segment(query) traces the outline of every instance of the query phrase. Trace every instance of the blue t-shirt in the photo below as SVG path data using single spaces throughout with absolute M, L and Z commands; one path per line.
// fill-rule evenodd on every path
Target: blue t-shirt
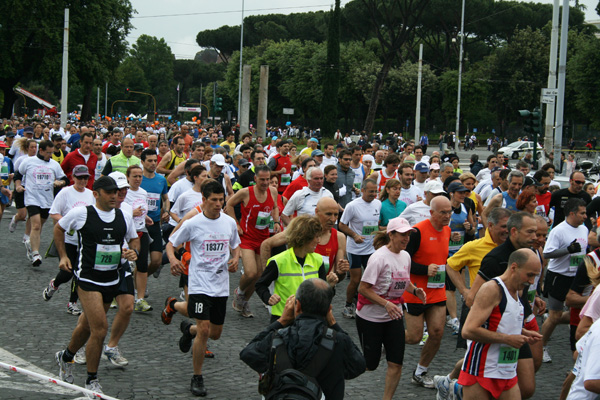
M 155 174 L 154 178 L 143 177 L 140 187 L 144 189 L 148 194 L 147 200 L 148 206 L 148 216 L 155 222 L 159 222 L 161 217 L 162 195 L 168 194 L 168 188 L 166 178 L 159 174 Z
M 390 220 L 395 218 L 399 216 L 407 207 L 406 203 L 400 200 L 397 200 L 395 205 L 390 202 L 389 198 L 382 202 L 380 214 L 380 226 L 387 226 Z

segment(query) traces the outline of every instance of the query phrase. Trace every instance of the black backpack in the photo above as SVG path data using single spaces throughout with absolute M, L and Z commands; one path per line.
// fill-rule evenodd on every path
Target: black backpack
M 324 325 L 323 334 L 317 352 L 305 368 L 301 370 L 295 369 L 290 360 L 285 343 L 279 330 L 274 334 L 271 349 L 271 361 L 268 372 L 259 385 L 259 392 L 262 386 L 262 393 L 266 400 L 319 400 L 323 398 L 323 393 L 316 379 L 326 366 L 334 350 L 336 331 Z

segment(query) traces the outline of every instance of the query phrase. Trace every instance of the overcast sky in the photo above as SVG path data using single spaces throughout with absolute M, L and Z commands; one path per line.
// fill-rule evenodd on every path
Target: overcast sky
M 195 40 L 198 32 L 207 29 L 215 29 L 223 25 L 239 25 L 241 21 L 242 0 L 223 0 L 215 2 L 204 0 L 131 0 L 133 7 L 137 12 L 132 20 L 133 28 L 128 38 L 129 43 L 133 43 L 140 35 L 145 34 L 165 39 L 177 59 L 191 59 L 200 49 Z M 286 14 L 310 11 L 329 10 L 335 1 L 329 0 L 244 0 L 245 16 L 276 13 Z M 600 19 L 594 10 L 599 0 L 580 0 L 580 3 L 587 5 L 586 20 L 596 20 Z M 552 3 L 552 0 L 540 0 L 536 2 Z M 342 6 L 350 0 L 341 0 Z

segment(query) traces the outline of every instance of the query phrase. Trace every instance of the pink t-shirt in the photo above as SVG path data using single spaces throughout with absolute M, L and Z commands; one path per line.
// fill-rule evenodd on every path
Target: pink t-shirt
M 580 318 L 586 316 L 592 319 L 594 323 L 600 316 L 600 288 L 599 290 L 600 284 L 594 290 L 582 309 L 580 313 Z
M 385 298 L 400 298 L 410 282 L 410 268 L 411 260 L 410 256 L 406 251 L 402 251 L 398 254 L 391 251 L 385 245 L 371 255 L 361 280 L 374 286 L 371 286 L 375 293 Z M 387 322 L 391 320 L 387 311 L 382 306 L 375 304 L 365 304 L 361 310 L 356 311 L 357 315 L 366 320 L 373 322 Z M 401 305 L 397 306 L 401 309 Z

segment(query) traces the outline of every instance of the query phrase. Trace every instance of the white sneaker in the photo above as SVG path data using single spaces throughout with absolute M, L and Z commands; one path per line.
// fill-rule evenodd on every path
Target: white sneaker
M 433 382 L 434 386 L 437 391 L 436 400 L 447 400 L 449 393 L 450 389 L 450 385 L 452 382 L 448 375 L 444 376 L 436 375 L 433 378 Z
M 85 387 L 86 389 L 98 394 L 103 394 L 102 388 L 97 379 L 93 379 L 95 380 L 90 381 L 90 384 L 86 383 Z M 86 396 L 90 399 L 96 399 L 102 397 L 93 394 L 87 393 L 86 392 Z
M 17 222 L 15 219 L 16 215 L 14 216 L 13 216 L 9 224 L 9 228 L 8 228 L 10 233 L 14 233 L 16 229 L 18 220 Z
M 233 298 L 232 305 L 233 309 L 238 312 L 242 312 L 244 309 L 245 297 L 239 293 L 239 288 L 235 288 Z
M 245 301 L 243 305 L 243 309 L 241 313 L 242 316 L 246 318 L 253 318 L 254 316 L 252 312 L 249 307 L 249 302 L 247 301 Z
M 78 350 L 73 359 L 74 363 L 78 364 L 79 365 L 85 365 L 87 361 L 86 358 L 86 350 L 85 346 Z
M 426 342 L 427 341 L 429 336 L 428 331 L 424 331 L 422 338 L 422 339 L 419 344 L 419 346 L 424 346 Z
M 108 349 L 105 345 L 104 354 L 111 363 L 116 366 L 123 367 L 128 365 L 128 360 L 124 357 L 122 355 L 117 346 L 113 349 Z
M 68 302 L 67 305 L 67 312 L 70 314 L 77 316 L 81 314 L 82 312 L 82 311 L 78 306 L 76 302 Z
M 39 252 L 33 252 L 32 255 L 32 265 L 33 267 L 37 267 L 41 265 L 42 263 L 42 258 Z
M 547 347 L 544 347 L 543 350 L 543 362 L 546 363 L 551 363 L 552 361 L 552 359 L 548 351 Z
M 26 254 L 27 258 L 31 261 L 33 261 L 33 256 L 32 251 L 31 244 L 29 239 L 23 240 L 26 250 Z

